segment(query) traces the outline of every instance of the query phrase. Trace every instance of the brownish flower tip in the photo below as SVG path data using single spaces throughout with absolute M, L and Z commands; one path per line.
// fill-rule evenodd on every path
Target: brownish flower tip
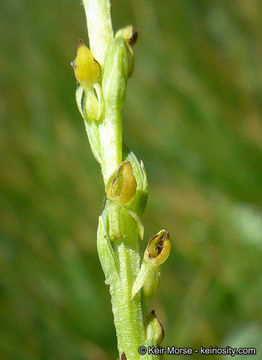
M 137 30 L 135 30 L 131 37 L 132 38 L 130 38 L 127 40 L 130 45 L 133 46 L 134 46 L 134 45 L 136 42 L 138 37 L 139 31 Z
M 125 353 L 123 352 L 121 355 L 121 360 L 127 360 Z
M 151 313 L 157 320 L 162 330 L 162 337 L 161 342 L 162 342 L 165 335 L 164 328 L 162 323 L 156 315 L 154 310 L 152 310 Z
M 81 39 L 78 40 L 77 49 L 84 44 L 84 41 Z

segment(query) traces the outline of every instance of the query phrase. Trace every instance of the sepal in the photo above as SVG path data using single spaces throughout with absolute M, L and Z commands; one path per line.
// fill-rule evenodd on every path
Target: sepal
M 101 77 L 101 67 L 99 63 L 95 60 L 92 53 L 89 49 L 84 43 L 81 38 L 78 43 L 77 54 L 76 58 L 71 63 L 73 67 L 77 81 L 83 86 L 91 87 L 95 83 L 99 81 Z

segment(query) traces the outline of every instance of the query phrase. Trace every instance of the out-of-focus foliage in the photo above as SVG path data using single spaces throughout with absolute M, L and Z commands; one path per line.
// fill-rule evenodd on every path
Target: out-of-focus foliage
M 260 346 L 260 359 L 262 338 L 262 130 L 261 114 L 262 110 L 262 4 L 260 0 L 164 0 L 112 0 L 112 8 L 115 30 L 130 23 L 140 30 L 139 40 L 135 47 L 136 69 L 130 80 L 124 112 L 126 141 L 144 161 L 149 180 L 149 201 L 144 220 L 147 239 L 161 228 L 169 229 L 173 241 L 173 252 L 163 268 L 159 296 L 149 304 L 163 321 L 166 332 L 165 345 L 189 346 L 212 345 Z M 97 218 L 103 206 L 103 187 L 100 171 L 90 151 L 83 124 L 77 109 L 74 96 L 76 82 L 69 62 L 75 57 L 78 37 L 87 40 L 84 10 L 79 1 L 71 0 L 9 0 L 0 2 L 0 34 L 1 40 L 0 75 L 1 83 L 0 112 L 0 165 L 0 360 L 52 360 L 115 359 L 116 343 L 108 292 L 96 253 L 96 236 Z M 140 247 L 143 253 L 146 242 Z

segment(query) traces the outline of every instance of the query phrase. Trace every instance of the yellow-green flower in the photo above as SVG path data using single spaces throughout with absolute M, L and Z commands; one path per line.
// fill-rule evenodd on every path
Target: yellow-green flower
M 100 65 L 94 58 L 91 51 L 89 49 L 84 43 L 83 40 L 80 39 L 78 43 L 77 55 L 75 59 L 72 63 L 77 81 L 84 86 L 91 86 L 95 83 L 99 81 L 101 77 L 101 69 Z

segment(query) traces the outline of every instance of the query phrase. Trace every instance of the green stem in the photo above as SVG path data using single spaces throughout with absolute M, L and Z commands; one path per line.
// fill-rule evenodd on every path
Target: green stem
M 128 77 L 129 61 L 126 46 L 123 39 L 116 39 L 110 45 L 107 50 L 104 65 L 102 84 L 102 89 L 104 100 L 104 118 L 99 127 L 101 150 L 101 163 L 104 180 L 106 187 L 111 176 L 116 172 L 122 161 L 122 107 L 124 102 Z
M 115 242 L 115 252 L 117 268 L 119 272 L 120 282 L 116 285 L 117 293 L 112 293 L 112 304 L 117 335 L 119 353 L 125 352 L 127 359 L 134 360 L 139 359 L 138 348 L 145 343 L 145 338 L 143 318 L 142 308 L 140 294 L 133 299 L 131 297 L 132 287 L 139 270 L 140 260 L 138 249 L 138 233 L 136 224 L 126 214 L 124 224 L 126 236 L 125 238 Z
M 118 110 L 109 110 L 111 109 L 105 111 L 105 116 L 102 122 L 99 127 L 100 138 L 101 148 L 101 163 L 104 180 L 106 187 L 108 184 L 108 182 L 114 172 L 116 172 L 122 161 L 122 139 L 121 116 Z
M 83 0 L 83 4 L 85 9 L 90 45 L 93 54 L 95 59 L 103 66 L 106 51 L 113 39 L 113 33 L 111 20 L 110 7 L 110 0 Z

